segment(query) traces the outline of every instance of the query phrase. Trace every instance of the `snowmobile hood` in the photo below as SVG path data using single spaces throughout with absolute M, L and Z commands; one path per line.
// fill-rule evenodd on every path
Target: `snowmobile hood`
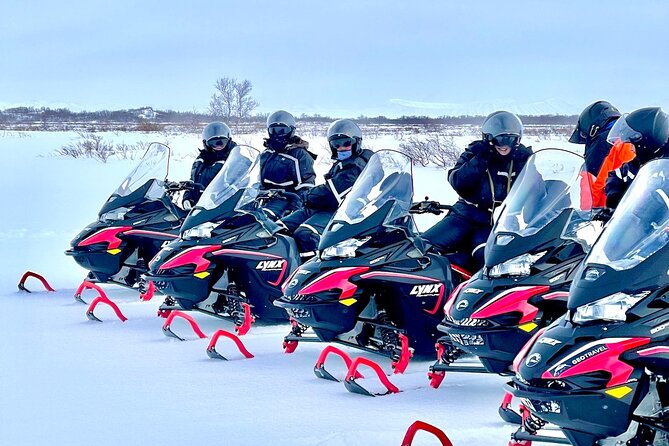
M 546 149 L 537 152 L 531 156 L 510 191 L 508 196 L 502 205 L 499 217 L 496 221 L 485 248 L 485 265 L 489 268 L 526 253 L 535 253 L 560 243 L 560 239 L 572 239 L 583 245 L 587 251 L 599 233 L 591 221 L 592 195 L 584 160 L 581 156 L 561 149 Z
M 360 176 L 324 231 L 319 246 L 321 251 L 342 241 L 381 232 L 386 228 L 401 228 L 407 230 L 407 234 L 416 234 L 415 224 L 409 212 L 413 195 L 412 168 L 411 159 L 402 153 L 390 150 L 381 150 L 372 155 Z
M 649 344 L 651 340 L 647 332 L 624 324 L 616 324 L 608 326 L 608 330 L 604 331 L 601 325 L 580 326 L 569 323 L 564 315 L 534 339 L 529 342 L 530 348 L 518 356 L 514 365 L 521 381 L 537 384 L 544 381 L 538 380 L 568 379 L 568 383 L 562 385 L 563 391 L 597 389 L 617 386 L 628 381 L 632 368 L 623 362 L 622 355 L 631 350 Z
M 579 269 L 571 286 L 568 307 L 572 310 L 618 292 L 636 294 L 650 291 L 669 285 L 669 277 L 667 269 L 669 262 L 669 159 L 658 159 L 647 164 L 641 169 L 616 210 L 612 218 Z

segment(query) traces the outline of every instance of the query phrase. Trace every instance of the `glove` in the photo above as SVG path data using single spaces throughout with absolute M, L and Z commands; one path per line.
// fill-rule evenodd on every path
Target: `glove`
M 486 143 L 476 143 L 469 146 L 470 150 L 474 155 L 474 157 L 478 159 L 483 161 L 483 160 L 487 161 L 492 153 L 493 147 Z
M 188 211 L 192 209 L 193 203 L 191 200 L 183 200 L 182 205 L 183 209 Z
M 608 208 L 603 208 L 597 212 L 593 217 L 592 220 L 595 221 L 600 221 L 605 223 L 609 221 L 613 215 L 614 209 Z

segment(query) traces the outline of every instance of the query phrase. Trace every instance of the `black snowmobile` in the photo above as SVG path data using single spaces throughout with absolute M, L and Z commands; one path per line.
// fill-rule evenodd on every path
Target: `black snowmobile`
M 648 163 L 642 168 L 601 235 L 579 268 L 569 291 L 568 313 L 531 339 L 514 361 L 515 377 L 509 385 L 511 392 L 524 402 L 524 422 L 510 444 L 515 445 L 530 441 L 557 442 L 541 432 L 546 423 L 556 424 L 566 437 L 556 441 L 581 446 L 600 444 L 653 445 L 669 444 L 669 284 L 669 159 L 660 159 Z
M 255 318 L 268 322 L 287 321 L 286 313 L 272 305 L 272 301 L 281 295 L 280 285 L 295 269 L 299 263 L 299 254 L 293 238 L 280 232 L 281 228 L 262 211 L 263 203 L 277 196 L 290 200 L 298 199 L 296 195 L 288 192 L 259 190 L 259 159 L 257 149 L 238 145 L 231 152 L 224 166 L 207 188 L 184 222 L 178 238 L 165 246 L 150 262 L 150 272 L 147 276 L 162 293 L 169 295 L 159 312 L 166 317 L 173 310 L 195 310 L 209 315 L 234 321 L 240 335 L 247 332 Z M 165 335 L 177 337 L 166 324 Z
M 147 266 L 152 257 L 159 251 L 163 243 L 176 238 L 180 227 L 187 213 L 173 202 L 173 197 L 181 191 L 194 187 L 191 182 L 171 182 L 167 180 L 169 166 L 170 150 L 168 146 L 158 143 L 152 143 L 138 164 L 105 203 L 99 213 L 98 220 L 88 225 L 71 241 L 71 248 L 64 253 L 73 257 L 78 264 L 90 271 L 74 297 L 81 301 L 81 292 L 87 284 L 108 283 L 137 288 L 144 294 L 152 293 L 152 287 L 141 278 L 148 270 Z
M 441 319 L 441 310 L 445 300 L 454 287 L 470 276 L 467 272 L 450 263 L 447 258 L 427 251 L 410 214 L 413 193 L 411 159 L 399 152 L 384 150 L 375 153 L 325 230 L 319 245 L 319 255 L 299 267 L 284 285 L 284 295 L 273 303 L 287 310 L 294 328 L 283 342 L 287 352 L 292 352 L 300 341 L 334 342 L 390 357 L 397 374 L 403 372 L 414 350 L 418 356 L 432 353 L 438 334 L 436 327 Z M 415 208 L 418 212 L 431 211 L 440 212 L 438 204 L 426 202 Z M 323 357 L 315 369 L 317 376 L 329 379 L 334 378 L 323 368 Z M 347 380 L 347 389 L 355 391 L 353 380 Z M 303 336 L 310 326 L 316 336 Z M 331 347 L 331 351 L 343 356 L 342 352 Z
M 437 361 L 430 369 L 429 377 L 433 387 L 438 387 L 447 371 L 482 372 L 510 374 L 513 359 L 532 335 L 565 313 L 568 289 L 577 268 L 601 230 L 601 223 L 593 223 L 591 219 L 591 191 L 583 158 L 574 153 L 558 149 L 546 149 L 535 153 L 528 161 L 505 201 L 485 247 L 485 266 L 468 281 L 460 285 L 450 297 L 444 308 L 445 318 L 437 328 L 448 335 L 439 339 L 437 346 Z M 477 356 L 484 367 L 457 365 L 457 359 L 467 353 Z

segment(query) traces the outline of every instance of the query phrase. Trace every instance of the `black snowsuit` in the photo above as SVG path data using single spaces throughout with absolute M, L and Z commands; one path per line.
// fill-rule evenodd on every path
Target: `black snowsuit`
M 302 199 L 310 188 L 314 187 L 316 175 L 313 166 L 315 156 L 308 151 L 309 143 L 294 135 L 283 150 L 274 150 L 268 147 L 260 156 L 260 168 L 261 190 L 279 189 L 296 194 Z M 299 201 L 279 197 L 275 197 L 265 204 L 263 208 L 273 219 L 278 219 L 301 206 Z M 265 146 L 269 146 L 266 140 Z
M 283 223 L 293 235 L 299 250 L 305 257 L 312 256 L 318 247 L 320 236 L 346 195 L 351 189 L 372 155 L 372 151 L 364 149 L 359 155 L 355 155 L 345 160 L 336 162 L 324 177 L 325 183 L 312 188 L 307 192 L 304 202 L 305 206 L 295 211 L 282 219 Z
M 610 130 L 616 121 L 616 119 L 613 119 L 597 132 L 592 138 L 588 137 L 586 142 L 584 152 L 586 168 L 589 173 L 595 177 L 597 176 L 602 166 L 605 159 L 609 153 L 612 146 L 606 141 Z
M 204 190 L 219 172 L 227 159 L 231 151 L 236 145 L 233 141 L 230 141 L 225 148 L 218 151 L 209 148 L 200 150 L 200 154 L 193 163 L 191 171 L 191 181 L 197 185 L 193 190 L 187 190 L 184 194 L 183 201 L 189 200 L 193 206 L 198 201 Z
M 513 183 L 532 153 L 531 148 L 520 145 L 505 156 L 500 155 L 490 143 L 483 141 L 475 141 L 462 153 L 456 164 L 448 173 L 448 181 L 460 197 L 446 217 L 424 233 L 422 237 L 444 254 L 453 253 L 464 253 L 469 263 L 460 265 L 475 271 L 484 265 L 484 246 L 492 228 L 492 218 L 494 209 L 505 199 Z

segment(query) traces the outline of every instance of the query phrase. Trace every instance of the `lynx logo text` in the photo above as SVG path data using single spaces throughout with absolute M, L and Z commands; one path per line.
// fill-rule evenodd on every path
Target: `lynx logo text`
M 442 285 L 440 282 L 436 284 L 415 285 L 410 292 L 410 295 L 420 297 L 438 296 L 440 294 Z
M 281 259 L 282 260 L 272 260 L 260 261 L 256 267 L 256 270 L 267 271 L 273 271 L 282 270 L 285 260 Z

